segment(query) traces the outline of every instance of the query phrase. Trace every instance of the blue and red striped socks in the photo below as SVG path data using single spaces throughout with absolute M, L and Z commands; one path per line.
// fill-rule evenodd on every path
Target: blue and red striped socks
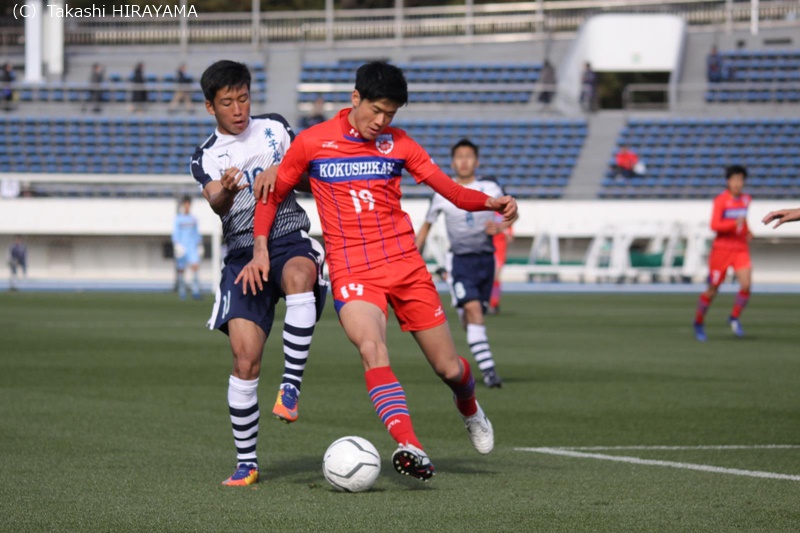
M 423 449 L 415 434 L 403 389 L 390 367 L 386 366 L 371 369 L 365 373 L 365 380 L 370 398 L 379 417 L 386 427 L 393 439 L 399 444 L 410 444 L 418 448 Z
M 462 368 L 461 378 L 455 382 L 446 382 L 453 391 L 456 405 L 459 411 L 463 416 L 468 417 L 474 415 L 477 411 L 477 404 L 475 396 L 475 385 L 470 366 L 467 360 L 460 356 L 458 358 L 461 364 Z
M 704 294 L 701 294 L 698 301 L 697 306 L 695 320 L 695 324 L 703 324 L 705 315 L 711 303 L 711 298 L 710 298 Z
M 749 301 L 750 293 L 749 291 L 744 291 L 740 290 L 737 295 L 735 301 L 732 311 L 731 318 L 738 319 Z

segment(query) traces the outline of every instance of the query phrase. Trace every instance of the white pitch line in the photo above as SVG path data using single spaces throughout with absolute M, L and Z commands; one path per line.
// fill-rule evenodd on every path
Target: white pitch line
M 556 447 L 551 449 L 590 451 L 636 450 L 746 450 L 769 449 L 800 449 L 800 445 L 710 445 L 688 446 L 599 446 L 577 447 Z M 530 450 L 525 448 L 517 448 L 517 450 L 523 451 Z
M 634 457 L 587 453 L 564 449 L 550 448 L 515 448 L 515 450 L 580 458 L 584 458 L 653 466 L 659 466 L 716 473 L 751 477 L 800 481 L 800 475 L 794 475 L 718 467 L 709 465 L 645 459 Z

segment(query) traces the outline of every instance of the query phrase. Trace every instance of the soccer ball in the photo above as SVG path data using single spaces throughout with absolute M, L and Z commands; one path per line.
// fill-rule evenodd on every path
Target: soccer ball
M 323 460 L 323 473 L 326 479 L 336 490 L 346 492 L 360 492 L 368 490 L 373 486 L 380 473 L 380 457 L 378 451 L 370 442 L 363 438 L 355 436 L 348 436 L 339 439 L 332 443 L 325 452 Z

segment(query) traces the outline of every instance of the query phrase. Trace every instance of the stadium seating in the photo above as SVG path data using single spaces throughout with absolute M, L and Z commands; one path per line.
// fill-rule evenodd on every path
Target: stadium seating
M 464 63 L 415 62 L 396 64 L 403 69 L 412 90 L 409 97 L 412 103 L 523 104 L 530 102 L 532 92 L 531 85 L 538 81 L 541 64 L 515 63 Z M 337 63 L 303 64 L 300 81 L 307 84 L 322 83 L 342 83 L 353 84 L 355 77 L 355 71 L 364 62 L 360 61 L 341 61 Z M 312 102 L 322 94 L 328 102 L 349 102 L 350 91 L 314 92 L 304 91 L 299 94 L 300 102 Z M 415 85 L 431 85 L 431 90 L 415 90 Z M 436 84 L 447 85 L 447 90 L 433 90 Z M 508 87 L 515 84 L 520 85 L 518 89 Z M 492 85 L 498 86 L 498 90 L 493 90 Z
M 201 143 L 215 126 L 210 117 L 195 118 L 105 117 L 36 118 L 12 116 L 0 121 L 0 167 L 12 172 L 31 173 L 175 174 L 188 176 L 188 165 L 195 146 Z M 522 198 L 560 198 L 586 137 L 586 122 L 579 120 L 522 121 L 419 121 L 399 122 L 399 126 L 407 129 L 445 169 L 449 171 L 450 145 L 466 136 L 481 147 L 481 175 L 495 177 L 508 192 Z M 403 192 L 409 196 L 431 195 L 430 188 L 416 185 L 410 176 L 403 176 Z M 58 184 L 51 184 L 39 194 L 73 194 L 73 190 Z
M 496 121 L 488 122 L 465 120 L 432 121 L 416 120 L 412 121 L 398 121 L 398 125 L 410 133 L 445 170 L 449 172 L 450 148 L 458 140 L 466 137 L 479 146 L 480 152 L 479 175 L 495 178 L 507 192 L 521 198 L 560 198 L 573 170 L 579 153 L 584 143 L 587 131 L 586 122 L 581 120 Z M 428 187 L 415 185 L 414 179 L 407 175 L 403 179 L 403 191 L 406 196 L 428 196 L 432 193 Z
M 23 173 L 138 174 L 177 174 L 188 175 L 189 161 L 196 145 L 202 142 L 215 126 L 211 117 L 179 119 L 145 117 L 139 118 L 82 117 L 38 118 L 12 116 L 0 121 L 0 167 L 10 172 Z M 36 189 L 45 185 L 32 184 L 34 194 L 70 194 L 75 189 L 52 183 L 47 186 L 47 191 Z M 158 195 L 155 189 L 149 192 L 143 190 L 143 195 Z
M 710 103 L 742 103 L 777 102 L 800 102 L 800 50 L 752 50 L 719 52 L 723 63 L 723 72 L 726 78 L 717 83 L 711 83 L 706 93 L 706 101 Z
M 719 193 L 725 186 L 724 167 L 731 164 L 742 164 L 748 168 L 747 190 L 758 198 L 783 198 L 800 196 L 800 174 L 796 171 L 800 165 L 800 118 L 781 119 L 726 119 L 630 120 L 618 138 L 617 147 L 627 143 L 647 166 L 646 175 L 617 181 L 607 171 L 599 196 L 603 198 L 709 198 Z M 613 153 L 607 164 L 613 164 Z

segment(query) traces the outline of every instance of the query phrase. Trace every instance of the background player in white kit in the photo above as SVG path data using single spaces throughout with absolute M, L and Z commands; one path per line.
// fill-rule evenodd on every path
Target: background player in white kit
M 493 212 L 468 212 L 460 209 L 437 193 L 432 198 L 425 222 L 417 233 L 416 243 L 421 252 L 431 227 L 440 214 L 444 214 L 451 252 L 448 266 L 448 281 L 455 306 L 458 310 L 467 334 L 467 341 L 478 366 L 482 372 L 485 385 L 491 388 L 502 387 L 502 381 L 497 372 L 488 340 L 484 318 L 491 295 L 495 266 L 493 236 L 504 231 L 511 224 L 495 222 Z M 502 188 L 493 180 L 477 179 L 475 172 L 478 165 L 478 147 L 465 138 L 455 144 L 451 150 L 451 165 L 456 175 L 456 182 L 465 187 L 478 190 L 497 199 L 504 195 Z
M 249 485 L 258 481 L 259 474 L 256 450 L 260 415 L 257 398 L 257 389 L 264 346 L 272 326 L 276 302 L 281 297 L 285 297 L 287 309 L 283 334 L 284 356 L 284 375 L 272 414 L 286 422 L 296 421 L 298 397 L 315 325 L 324 304 L 326 285 L 320 278 L 322 259 L 321 247 L 307 236 L 311 222 L 292 191 L 280 205 L 270 234 L 269 253 L 272 267 L 268 279 L 258 281 L 261 292 L 247 295 L 234 281 L 241 270 L 253 257 L 253 227 L 256 199 L 253 191 L 260 192 L 256 179 L 265 169 L 279 164 L 295 135 L 285 119 L 276 113 L 250 117 L 250 73 L 245 65 L 231 61 L 217 61 L 204 72 L 201 79 L 206 109 L 217 121 L 217 129 L 195 152 L 191 161 L 191 171 L 212 208 L 221 217 L 227 250 L 219 289 L 209 326 L 228 334 L 233 355 L 233 370 L 229 380 L 228 401 L 237 453 L 237 466 L 234 474 L 222 483 L 228 485 Z

